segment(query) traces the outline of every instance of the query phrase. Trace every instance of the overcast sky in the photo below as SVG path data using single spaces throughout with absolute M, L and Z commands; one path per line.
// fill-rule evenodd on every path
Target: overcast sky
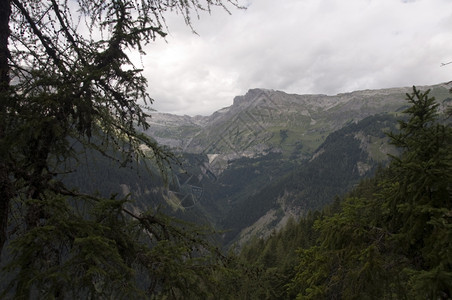
M 220 108 L 232 105 L 234 96 L 245 94 L 249 88 L 265 88 L 300 94 L 334 94 L 356 90 L 434 84 L 452 80 L 452 64 L 441 67 L 441 63 L 452 62 L 452 0 L 250 0 L 241 2 L 247 6 L 246 10 L 231 9 L 232 16 L 221 10 L 216 10 L 210 15 L 201 15 L 201 19 L 194 21 L 193 26 L 199 35 L 193 34 L 178 15 L 166 16 L 170 33 L 165 41 L 160 40 L 148 46 L 143 62 L 151 96 L 155 99 L 153 106 L 157 111 L 185 115 L 209 115 Z

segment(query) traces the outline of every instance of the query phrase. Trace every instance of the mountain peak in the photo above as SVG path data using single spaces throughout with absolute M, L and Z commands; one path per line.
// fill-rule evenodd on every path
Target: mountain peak
M 236 96 L 233 100 L 233 106 L 241 105 L 243 103 L 250 103 L 257 99 L 261 94 L 269 92 L 274 92 L 274 90 L 270 89 L 256 88 L 252 88 L 254 89 L 249 89 L 245 95 Z

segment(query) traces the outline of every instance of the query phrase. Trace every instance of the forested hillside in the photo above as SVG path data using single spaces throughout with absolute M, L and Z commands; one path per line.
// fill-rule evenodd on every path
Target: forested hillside
M 391 143 L 400 149 L 401 155 L 393 156 L 389 167 L 379 170 L 373 178 L 365 179 L 348 194 L 318 212 L 309 214 L 298 222 L 292 221 L 282 231 L 275 233 L 267 240 L 255 239 L 241 251 L 240 257 L 252 272 L 243 274 L 241 293 L 247 294 L 250 299 L 284 299 L 288 298 L 307 299 L 450 299 L 452 295 L 452 185 L 452 131 L 449 120 L 440 119 L 437 113 L 438 104 L 426 93 L 415 90 L 407 99 L 411 106 L 405 111 L 409 118 L 399 121 L 400 131 L 389 133 Z M 254 281 L 252 288 L 247 285 Z
M 249 238 L 254 235 L 263 236 L 284 224 L 277 226 L 281 221 L 286 222 L 288 217 L 298 218 L 312 210 L 317 210 L 330 203 L 336 195 L 341 195 L 352 188 L 361 178 L 372 175 L 379 165 L 384 165 L 387 161 L 379 157 L 372 157 L 373 152 L 366 148 L 366 143 L 361 140 L 361 135 L 370 141 L 372 146 L 386 144 L 384 137 L 384 131 L 388 129 L 394 129 L 396 122 L 391 115 L 379 115 L 369 117 L 356 123 L 351 123 L 343 128 L 330 134 L 318 149 L 311 159 L 300 164 L 294 165 L 279 177 L 274 176 L 274 178 L 255 187 L 255 192 L 250 194 L 245 198 L 237 198 L 236 203 L 225 216 L 221 224 L 225 230 L 229 230 L 225 236 L 225 242 L 239 238 Z M 282 160 L 277 160 L 271 165 L 275 168 L 262 173 L 270 174 L 283 166 Z M 256 165 L 260 161 L 256 159 L 248 159 Z M 238 161 L 245 169 L 246 165 Z M 224 177 L 220 176 L 220 180 Z

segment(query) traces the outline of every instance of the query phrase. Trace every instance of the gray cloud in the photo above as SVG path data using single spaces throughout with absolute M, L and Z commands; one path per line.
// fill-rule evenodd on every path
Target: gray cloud
M 451 80 L 452 67 L 440 67 L 440 62 L 452 61 L 452 16 L 449 12 L 452 6 L 449 0 L 396 1 L 392 0 L 351 0 L 347 1 L 329 0 L 288 0 L 277 2 L 270 0 L 248 1 L 248 10 L 232 10 L 232 15 L 215 9 L 211 16 L 205 14 L 193 24 L 199 35 L 194 35 L 178 16 L 167 16 L 170 33 L 166 42 L 160 40 L 149 46 L 143 64 L 150 83 L 150 95 L 155 98 L 154 108 L 159 111 L 181 114 L 209 114 L 225 106 L 231 105 L 234 96 L 245 93 L 249 88 L 262 87 L 294 93 L 316 93 L 333 94 L 361 89 L 433 84 Z

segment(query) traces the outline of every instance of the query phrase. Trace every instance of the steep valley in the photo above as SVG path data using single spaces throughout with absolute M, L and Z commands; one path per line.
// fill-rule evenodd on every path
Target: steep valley
M 171 147 L 180 154 L 184 163 L 177 177 L 190 175 L 190 181 L 177 179 L 177 184 L 171 186 L 173 198 L 172 209 L 188 211 L 198 210 L 207 217 L 216 229 L 224 231 L 221 242 L 226 246 L 235 242 L 242 243 L 252 236 L 265 236 L 284 225 L 288 218 L 296 218 L 333 201 L 335 196 L 340 196 L 357 184 L 361 178 L 372 175 L 379 166 L 388 163 L 388 153 L 395 153 L 396 149 L 388 145 L 385 132 L 396 131 L 397 118 L 402 117 L 402 112 L 407 105 L 406 96 L 413 88 L 406 88 L 358 91 L 334 96 L 318 95 L 297 95 L 262 89 L 251 89 L 243 96 L 236 96 L 232 106 L 220 110 L 209 116 L 199 116 L 193 117 L 154 113 L 150 119 L 151 126 L 147 133 L 161 143 Z M 419 88 L 430 91 L 436 97 L 444 108 L 452 99 L 446 84 Z M 177 202 L 177 197 L 182 197 L 183 201 Z M 186 198 L 191 199 L 188 206 Z
M 124 195 L 130 194 L 135 209 L 154 208 L 191 222 L 210 224 L 221 233 L 219 242 L 225 247 L 240 246 L 254 236 L 265 237 L 284 225 L 291 218 L 296 219 L 333 201 L 348 191 L 363 178 L 372 175 L 378 167 L 388 162 L 388 153 L 396 153 L 397 149 L 389 145 L 385 132 L 397 130 L 397 119 L 402 117 L 402 112 L 407 105 L 405 94 L 412 88 L 394 88 L 390 89 L 359 91 L 335 96 L 317 95 L 293 95 L 278 91 L 251 89 L 246 95 L 236 97 L 232 106 L 220 110 L 209 116 L 179 116 L 154 112 L 149 120 L 151 127 L 145 132 L 161 144 L 170 147 L 178 156 L 181 164 L 175 164 L 166 189 L 157 173 L 149 174 L 139 166 L 131 170 L 122 169 L 120 173 L 112 170 L 102 179 L 108 181 L 108 191 Z M 102 170 L 104 175 L 110 167 L 102 159 L 94 158 L 89 162 L 90 170 L 82 170 L 68 179 L 92 191 L 99 180 L 96 170 Z M 452 101 L 447 84 L 441 84 L 420 89 L 432 88 L 431 92 L 439 101 L 443 108 Z

